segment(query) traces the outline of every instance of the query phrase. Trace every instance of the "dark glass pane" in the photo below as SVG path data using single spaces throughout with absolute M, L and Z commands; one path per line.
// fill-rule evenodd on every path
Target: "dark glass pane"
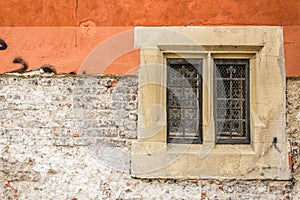
M 246 143 L 250 141 L 249 130 L 249 91 L 248 87 L 249 81 L 248 77 L 249 65 L 249 61 L 241 59 L 215 59 L 215 96 L 214 101 L 216 129 L 216 143 Z
M 198 112 L 199 114 L 198 109 L 185 109 L 184 112 L 184 118 L 187 119 L 199 119 Z
M 174 135 L 174 133 L 178 133 L 180 136 L 183 130 L 183 124 L 181 120 L 179 119 L 180 120 L 175 119 L 171 119 L 169 120 L 170 128 L 170 133 L 171 131 Z
M 199 95 L 201 99 L 202 98 L 199 93 L 201 89 L 202 85 L 202 78 L 200 72 L 201 67 L 202 68 L 202 59 L 167 59 L 168 64 L 167 71 L 167 107 L 168 105 L 167 114 L 168 138 L 168 142 L 193 143 L 198 142 L 196 143 L 201 143 L 201 137 L 200 133 L 201 129 L 199 126 L 201 109 Z
M 230 81 L 226 80 L 217 80 L 217 88 L 216 88 L 218 92 L 217 95 L 218 98 L 230 98 Z

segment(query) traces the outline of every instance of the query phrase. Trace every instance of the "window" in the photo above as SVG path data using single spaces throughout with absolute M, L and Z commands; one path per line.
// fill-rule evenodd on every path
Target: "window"
M 140 53 L 138 115 L 138 140 L 132 142 L 131 151 L 131 176 L 142 178 L 174 178 L 239 179 L 263 179 L 286 180 L 291 177 L 288 162 L 288 154 L 285 130 L 285 69 L 283 53 L 283 33 L 281 27 L 255 26 L 198 27 L 135 27 L 135 47 L 140 48 Z
M 249 100 L 249 59 L 215 59 L 214 62 L 214 114 L 216 138 L 216 143 L 230 143 L 234 144 L 241 143 L 250 143 L 250 139 Z
M 202 58 L 167 58 L 167 111 L 167 142 L 172 143 L 201 143 L 202 141 L 202 84 Z M 216 134 L 215 143 L 232 144 L 248 144 L 250 140 L 249 102 L 249 59 L 214 59 L 214 110 L 215 130 Z
M 202 59 L 192 59 L 172 58 L 168 58 L 167 61 L 167 138 L 168 142 L 173 143 L 202 143 L 202 103 L 201 105 L 202 99 L 202 77 L 201 73 L 202 65 Z

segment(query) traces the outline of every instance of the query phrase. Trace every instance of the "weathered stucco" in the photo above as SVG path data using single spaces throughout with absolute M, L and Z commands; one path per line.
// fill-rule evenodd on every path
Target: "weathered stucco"
M 185 0 L 181 1 L 159 0 L 150 1 L 124 0 L 117 1 L 53 0 L 42 1 L 30 0 L 2 0 L 0 4 L 0 37 L 7 45 L 6 50 L 0 43 L 0 87 L 0 199 L 176 199 L 300 199 L 300 136 L 300 79 L 294 76 L 300 76 L 300 0 L 255 0 L 249 1 L 227 0 Z M 137 139 L 137 102 L 138 78 L 134 76 L 108 76 L 38 75 L 18 74 L 8 75 L 2 73 L 22 68 L 22 64 L 13 61 L 20 58 L 28 65 L 28 71 L 46 66 L 55 69 L 57 73 L 78 73 L 135 74 L 140 61 L 140 51 L 133 46 L 133 31 L 135 26 L 211 26 L 229 26 L 235 25 L 246 26 L 253 25 L 258 26 L 267 25 L 284 27 L 284 58 L 286 69 L 286 76 L 296 78 L 287 78 L 286 97 L 286 132 L 288 140 L 287 147 L 291 156 L 289 162 L 292 179 L 283 181 L 267 180 L 224 180 L 148 179 L 144 180 L 132 178 L 130 168 L 132 144 Z
M 292 158 L 294 162 L 293 169 L 293 179 L 288 181 L 256 180 L 251 181 L 241 180 L 224 181 L 214 180 L 181 180 L 165 179 L 143 180 L 131 178 L 129 166 L 131 143 L 136 139 L 136 111 L 137 78 L 124 76 L 72 76 L 40 75 L 33 76 L 1 75 L 0 80 L 1 104 L 0 153 L 0 199 L 121 199 L 147 199 L 151 198 L 164 199 L 223 199 L 227 198 L 236 199 L 296 199 L 300 197 L 299 173 L 297 161 L 299 157 L 299 97 L 300 79 L 287 79 L 287 100 L 288 104 L 287 117 L 287 137 L 291 141 Z
M 299 34 L 300 28 L 300 4 L 298 0 L 288 0 L 284 1 L 272 0 L 254 0 L 250 1 L 224 0 L 191 0 L 171 1 L 156 0 L 138 1 L 134 0 L 110 1 L 92 1 L 76 0 L 68 1 L 50 0 L 46 1 L 26 0 L 7 0 L 0 2 L 1 9 L 0 18 L 0 38 L 7 42 L 8 49 L 0 53 L 1 68 L 0 73 L 7 72 L 19 68 L 11 62 L 16 57 L 22 57 L 29 65 L 29 69 L 38 68 L 46 64 L 54 67 L 58 73 L 81 72 L 81 65 L 93 50 L 107 40 L 117 41 L 115 36 L 126 30 L 133 30 L 133 26 L 207 26 L 212 25 L 225 26 L 240 25 L 247 26 L 251 25 L 260 26 L 264 25 L 283 26 L 284 32 L 286 68 L 287 76 L 300 76 L 300 63 L 299 48 L 300 38 Z M 106 56 L 100 57 L 93 62 L 98 62 L 98 73 L 125 74 L 136 68 L 139 62 L 139 55 L 131 44 L 132 51 L 120 54 L 116 57 L 111 58 L 109 67 L 101 62 Z M 122 52 L 111 43 L 109 47 L 101 52 L 106 53 Z
M 78 27 L 0 27 L 0 38 L 6 43 L 7 48 L 0 51 L 0 60 L 1 62 L 0 73 L 9 72 L 22 68 L 22 65 L 12 62 L 17 58 L 22 58 L 28 67 L 27 71 L 48 66 L 56 70 L 56 74 L 63 73 L 70 73 L 70 72 L 82 74 L 82 73 L 97 74 L 134 74 L 135 71 L 139 64 L 139 51 L 133 47 L 133 31 L 132 27 L 95 27 L 92 22 L 84 22 Z
M 16 1 L 11 0 L 1 1 L 0 5 L 3 10 L 0 15 L 0 22 L 1 26 L 71 26 L 78 25 L 83 21 L 90 19 L 94 21 L 99 26 L 112 26 L 110 25 L 122 26 L 147 25 L 145 26 L 172 25 L 248 25 L 295 25 L 300 24 L 299 10 L 300 4 L 298 0 L 289 0 L 285 1 L 271 0 L 262 1 L 258 0 L 247 1 L 227 0 L 226 1 L 218 0 L 209 1 L 205 0 L 194 1 L 184 0 L 180 1 L 162 0 L 157 0 L 137 1 L 133 0 L 109 1 L 89 1 L 79 0 L 65 1 L 51 0 L 47 1 L 23 0 Z

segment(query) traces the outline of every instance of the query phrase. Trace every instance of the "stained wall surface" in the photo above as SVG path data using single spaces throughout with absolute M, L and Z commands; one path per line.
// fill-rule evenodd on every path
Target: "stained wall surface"
M 163 0 L 111 0 L 95 1 L 73 0 L 7 0 L 0 2 L 0 37 L 3 41 L 0 47 L 0 137 L 0 199 L 146 199 L 151 198 L 176 199 L 222 199 L 226 198 L 247 199 L 300 199 L 299 168 L 300 150 L 300 112 L 299 97 L 300 79 L 296 76 L 300 76 L 300 0 L 254 0 L 250 1 L 238 0 L 183 0 L 179 1 Z M 291 170 L 293 179 L 287 181 L 257 180 L 250 181 L 232 180 L 144 180 L 131 178 L 130 169 L 131 144 L 137 138 L 137 102 L 138 80 L 136 76 L 127 76 L 136 73 L 140 62 L 140 50 L 134 48 L 134 26 L 233 26 L 235 25 L 253 26 L 282 26 L 284 33 L 284 51 L 287 81 L 286 133 L 288 138 Z M 16 73 L 12 75 L 2 73 L 21 69 L 24 65 L 28 66 L 27 71 L 37 68 L 46 67 L 53 68 L 57 73 L 98 74 L 123 74 L 122 76 L 60 75 L 32 75 Z
M 28 70 L 50 64 L 58 72 L 68 73 L 73 72 L 80 73 L 84 71 L 82 66 L 84 62 L 94 51 L 99 46 L 104 49 L 105 54 L 98 54 L 98 60 L 94 60 L 97 70 L 87 70 L 86 73 L 108 73 L 119 74 L 134 73 L 139 63 L 139 51 L 132 46 L 130 42 L 133 36 L 128 35 L 119 41 L 126 41 L 125 47 L 117 47 L 110 41 L 116 41 L 119 34 L 129 30 L 133 30 L 133 26 L 194 26 L 223 25 L 227 26 L 238 25 L 258 25 L 283 26 L 284 31 L 286 70 L 287 76 L 300 76 L 300 58 L 299 53 L 300 35 L 300 2 L 296 0 L 288 0 L 284 1 L 274 0 L 261 1 L 257 0 L 250 1 L 234 0 L 217 0 L 209 1 L 205 0 L 193 1 L 184 0 L 176 2 L 168 0 L 142 1 L 131 0 L 127 1 L 86 1 L 82 0 L 62 1 L 55 0 L 45 1 L 22 0 L 17 2 L 13 0 L 0 1 L 2 10 L 0 14 L 0 38 L 4 40 L 9 47 L 5 50 L 0 52 L 0 58 L 1 64 L 0 73 L 2 73 L 20 68 L 20 66 L 11 63 L 16 57 L 20 57 L 29 64 Z M 106 58 L 105 53 L 118 51 L 119 55 L 110 58 L 109 64 L 100 62 Z
M 136 141 L 137 133 L 137 102 L 138 80 L 136 76 L 94 76 L 88 75 L 80 76 L 27 74 L 0 75 L 0 115 L 0 135 L 0 199 L 146 199 L 290 199 L 300 199 L 299 170 L 299 163 L 300 131 L 299 126 L 300 118 L 299 91 L 300 79 L 287 79 L 287 100 L 288 104 L 287 119 L 287 135 L 291 145 L 291 167 L 293 179 L 285 181 L 263 180 L 184 180 L 164 179 L 152 180 L 132 178 L 130 172 L 130 155 L 133 141 Z

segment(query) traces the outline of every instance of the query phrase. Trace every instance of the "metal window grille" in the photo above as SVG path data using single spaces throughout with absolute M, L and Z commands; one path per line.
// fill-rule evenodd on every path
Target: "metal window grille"
M 182 59 L 168 58 L 167 61 L 167 141 L 170 143 L 202 143 L 202 78 L 201 74 L 202 66 L 202 59 Z
M 250 139 L 249 104 L 249 59 L 214 59 L 214 113 L 215 123 L 216 139 L 216 143 L 233 144 L 246 144 L 250 143 Z

